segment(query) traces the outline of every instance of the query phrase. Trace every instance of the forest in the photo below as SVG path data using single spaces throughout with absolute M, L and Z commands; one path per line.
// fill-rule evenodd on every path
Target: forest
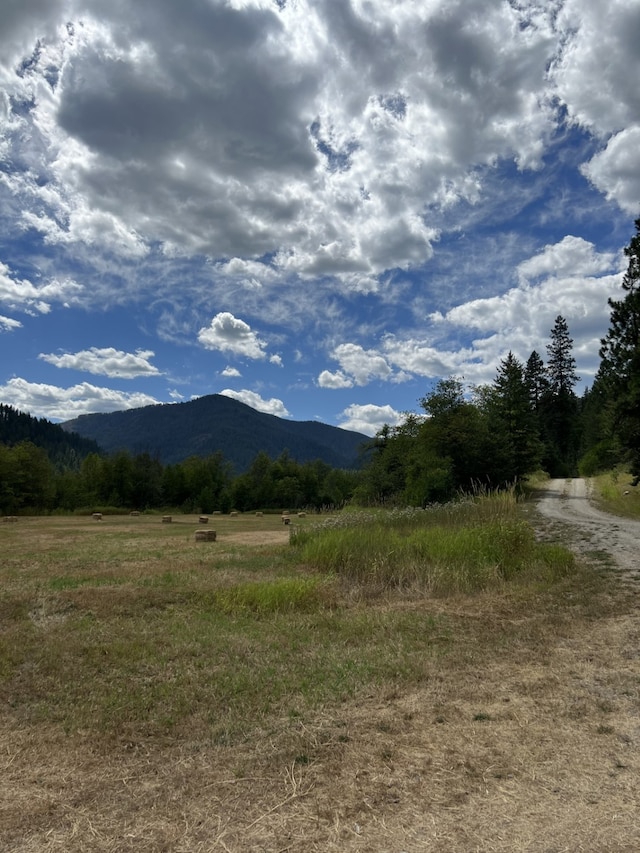
M 257 454 L 246 472 L 236 476 L 220 452 L 165 466 L 148 454 L 101 453 L 97 445 L 44 420 L 39 420 L 0 404 L 0 514 L 11 515 L 23 513 L 91 511 L 101 508 L 148 510 L 171 508 L 186 512 L 243 511 L 258 509 L 336 508 L 351 502 L 363 505 L 426 506 L 478 488 L 512 487 L 539 470 L 553 477 L 586 476 L 621 465 L 632 473 L 635 486 L 640 482 L 640 218 L 635 221 L 635 234 L 624 251 L 629 263 L 622 282 L 621 299 L 609 299 L 610 325 L 600 347 L 600 364 L 592 385 L 579 398 L 574 390 L 579 380 L 568 323 L 558 314 L 550 333 L 544 357 L 534 350 L 523 364 L 510 351 L 501 362 L 492 383 L 468 389 L 459 377 L 443 379 L 419 401 L 422 412 L 407 414 L 401 425 L 384 427 L 372 440 L 362 469 L 338 470 L 321 461 L 299 463 L 286 451 L 273 460 L 264 451 Z

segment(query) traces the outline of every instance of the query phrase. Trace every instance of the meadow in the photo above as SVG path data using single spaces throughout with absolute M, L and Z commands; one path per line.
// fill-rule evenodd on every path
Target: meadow
M 348 510 L 333 517 L 309 515 L 284 526 L 279 515 L 211 516 L 216 542 L 197 542 L 198 517 L 174 515 L 170 525 L 157 515 L 23 517 L 0 528 L 0 715 L 7 770 L 1 790 L 0 831 L 11 851 L 65 850 L 383 850 L 363 844 L 365 828 L 398 804 L 381 777 L 396 778 L 395 762 L 416 724 L 444 740 L 452 756 L 464 752 L 460 739 L 500 721 L 517 722 L 516 702 L 502 694 L 507 683 L 518 683 L 533 665 L 541 698 L 549 686 L 541 668 L 553 657 L 555 646 L 613 612 L 627 612 L 627 597 L 612 595 L 606 567 L 586 566 L 558 543 L 540 540 L 513 494 L 470 499 L 442 507 L 388 512 Z M 442 809 L 462 804 L 485 772 L 457 760 L 432 768 L 434 784 L 452 783 L 440 796 Z M 491 779 L 514 778 L 520 758 L 511 757 Z M 406 836 L 402 850 L 419 844 Z

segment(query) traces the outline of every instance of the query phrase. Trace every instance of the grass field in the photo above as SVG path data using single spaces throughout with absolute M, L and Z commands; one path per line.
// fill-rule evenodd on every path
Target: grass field
M 567 804 L 570 768 L 561 763 L 572 743 L 580 803 L 586 807 L 591 783 L 621 779 L 614 797 L 622 828 L 631 820 L 624 769 L 611 764 L 610 754 L 622 755 L 622 703 L 638 701 L 638 673 L 609 670 L 617 689 L 586 689 L 582 681 L 589 666 L 612 667 L 611 620 L 628 633 L 633 603 L 602 568 L 577 563 L 560 546 L 538 543 L 515 501 L 486 500 L 462 507 L 404 515 L 346 513 L 335 519 L 297 518 L 286 528 L 278 515 L 212 516 L 217 542 L 195 542 L 198 516 L 138 516 L 22 518 L 0 528 L 0 722 L 1 728 L 0 835 L 7 851 L 92 850 L 102 851 L 551 850 L 547 825 L 545 847 L 527 843 L 527 835 L 551 808 L 561 824 L 578 819 L 580 809 L 560 818 Z M 566 655 L 588 633 L 592 657 Z M 529 811 L 508 829 L 516 804 Z

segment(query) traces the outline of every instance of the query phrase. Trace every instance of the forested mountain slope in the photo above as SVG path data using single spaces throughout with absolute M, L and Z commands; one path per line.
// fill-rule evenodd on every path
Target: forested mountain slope
M 84 415 L 61 425 L 93 440 L 108 453 L 124 448 L 134 455 L 146 452 L 164 464 L 174 464 L 194 455 L 205 456 L 220 451 L 238 473 L 245 471 L 258 453 L 263 451 L 273 459 L 286 450 L 299 462 L 320 459 L 335 468 L 353 468 L 361 465 L 361 448 L 369 439 L 365 435 L 312 421 L 302 422 L 290 421 L 260 412 L 242 403 L 222 395 L 208 395 L 192 401 L 176 404 L 166 404 L 104 414 Z
M 0 402 L 0 444 L 11 447 L 26 441 L 42 448 L 52 463 L 58 467 L 75 467 L 90 453 L 99 452 L 100 449 L 94 440 L 83 437 L 43 418 L 39 419 Z

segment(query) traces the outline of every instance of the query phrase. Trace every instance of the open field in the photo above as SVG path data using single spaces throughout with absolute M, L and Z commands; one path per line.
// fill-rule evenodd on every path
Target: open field
M 598 549 L 556 576 L 529 574 L 521 579 L 443 596 L 410 584 L 372 591 L 303 562 L 279 516 L 210 517 L 217 542 L 195 542 L 198 517 L 175 516 L 172 524 L 145 516 L 23 518 L 0 529 L 0 848 L 7 851 L 183 851 L 367 851 L 385 853 L 424 851 L 635 851 L 640 844 L 640 664 L 637 590 L 617 576 L 613 560 Z M 525 517 L 544 527 L 533 506 L 526 506 Z M 315 518 L 293 519 L 303 533 Z

